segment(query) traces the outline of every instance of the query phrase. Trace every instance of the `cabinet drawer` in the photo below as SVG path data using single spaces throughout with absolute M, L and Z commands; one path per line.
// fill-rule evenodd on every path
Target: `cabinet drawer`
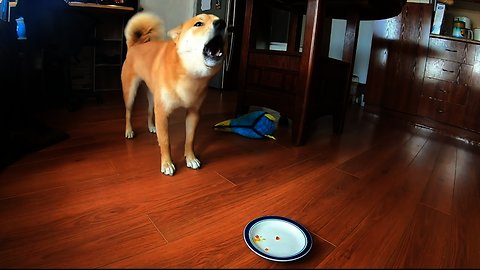
M 429 51 L 428 56 L 430 57 L 453 61 L 463 63 L 473 64 L 473 59 L 467 57 L 467 44 L 464 42 L 449 40 L 437 38 L 430 38 L 429 47 Z
M 435 98 L 431 97 L 422 96 L 419 103 L 418 114 L 429 118 L 433 120 L 461 127 L 464 125 L 465 114 L 466 110 L 466 106 L 451 103 L 439 100 Z
M 468 86 L 435 79 L 426 77 L 423 84 L 422 95 L 434 98 L 438 100 L 445 101 L 456 104 L 465 105 L 467 100 L 467 96 L 469 87 Z
M 464 64 L 459 63 L 435 58 L 428 58 L 427 60 L 425 76 L 428 77 L 460 84 L 465 85 L 469 84 L 472 73 L 473 67 L 472 65 Z
M 468 55 L 466 56 L 472 58 L 473 63 L 476 64 L 480 63 L 480 45 L 473 44 L 469 43 L 467 46 Z

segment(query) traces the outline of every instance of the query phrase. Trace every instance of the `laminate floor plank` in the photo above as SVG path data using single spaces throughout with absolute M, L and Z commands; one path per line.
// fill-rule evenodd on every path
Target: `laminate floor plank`
M 454 248 L 453 217 L 450 215 L 419 203 L 412 220 L 405 231 L 399 244 L 385 265 L 386 268 L 408 268 L 431 269 L 456 268 L 454 262 Z
M 320 187 L 330 182 L 319 180 L 319 176 L 331 169 L 333 167 L 327 162 L 324 166 L 320 166 L 318 161 L 309 160 L 300 166 L 294 166 L 284 170 L 273 173 L 265 177 L 254 179 L 250 182 L 242 185 L 238 185 L 233 188 L 207 196 L 201 197 L 173 208 L 166 206 L 152 208 L 149 214 L 152 220 L 164 234 L 168 240 L 172 239 L 176 239 L 226 220 L 231 216 L 238 217 L 241 223 L 245 225 L 250 220 L 259 215 L 278 215 L 292 212 L 289 208 L 283 209 L 278 205 L 294 204 L 298 207 L 303 208 L 303 203 L 295 201 L 296 199 L 302 197 L 307 199 L 305 203 L 309 201 L 309 196 L 305 196 L 305 191 L 297 186 L 303 184 L 294 180 L 299 179 L 306 181 L 318 183 Z M 304 174 L 299 175 L 298 170 L 308 168 L 308 166 L 316 166 Z M 169 219 L 168 217 L 174 215 L 181 216 L 176 219 Z M 175 215 L 175 212 L 182 213 L 178 215 Z M 292 186 L 296 187 L 291 191 Z M 282 174 L 281 178 L 277 177 Z
M 451 215 L 452 213 L 453 198 L 455 185 L 455 176 L 457 165 L 457 151 L 456 142 L 452 141 L 453 139 L 443 137 L 437 139 L 442 141 L 446 147 L 442 148 L 442 152 L 438 157 L 436 169 L 428 183 L 422 198 L 421 202 L 427 206 L 447 214 Z
M 175 201 L 186 203 L 197 198 L 197 196 L 206 196 L 213 193 L 230 189 L 234 187 L 232 183 L 214 173 L 197 174 L 193 171 L 192 174 L 184 177 L 178 177 L 174 180 L 166 176 L 160 180 L 155 174 L 132 178 L 108 178 L 80 183 L 75 186 L 64 187 L 52 190 L 13 197 L 1 200 L 0 209 L 1 216 L 8 216 L 10 219 L 2 219 L 0 223 L 2 233 L 8 234 L 13 232 L 6 230 L 26 230 L 60 220 L 72 218 L 74 219 L 80 215 L 87 215 L 91 212 L 114 212 L 121 209 L 130 209 L 134 212 L 146 213 L 149 208 L 164 204 L 170 205 Z M 62 221 L 58 224 L 63 226 Z M 93 216 L 103 216 L 99 214 Z
M 397 181 L 399 175 L 402 175 L 426 143 L 428 137 L 422 135 L 418 136 L 414 136 L 402 145 L 395 144 L 391 146 L 399 150 L 391 153 L 391 156 L 379 163 L 374 167 L 370 167 L 370 172 L 364 177 L 365 181 L 360 185 L 355 187 L 345 198 L 342 208 L 337 211 L 330 212 L 330 214 L 318 219 L 315 226 L 319 228 L 318 234 L 336 245 L 340 244 L 345 238 L 349 236 L 356 227 L 360 224 L 370 211 L 374 208 Z M 364 162 L 368 165 L 368 160 Z
M 394 131 L 384 136 L 382 141 L 378 142 L 366 151 L 355 157 L 339 165 L 337 169 L 344 171 L 353 175 L 357 177 L 362 178 L 371 173 L 372 168 L 375 168 L 379 166 L 379 164 L 384 162 L 384 160 L 389 158 L 412 137 L 412 134 L 407 133 L 398 131 Z M 372 157 L 376 157 L 373 160 Z M 368 164 L 368 166 L 364 165 Z
M 463 145 L 457 149 L 457 164 L 455 178 L 455 184 L 453 204 L 454 220 L 454 240 L 452 244 L 455 248 L 454 258 L 455 260 L 455 267 L 462 268 L 476 268 L 480 266 L 480 243 L 479 239 L 480 217 L 480 154 L 478 147 L 471 147 Z
M 294 214 L 304 211 L 306 204 L 329 186 L 335 185 L 334 181 L 320 181 L 324 171 L 320 170 L 312 171 L 296 179 L 276 186 L 269 189 L 250 189 L 243 195 L 239 192 L 240 186 L 225 192 L 215 194 L 172 209 L 161 208 L 154 212 L 148 213 L 151 219 L 169 242 L 168 246 L 159 248 L 147 254 L 131 257 L 108 267 L 130 267 L 130 265 L 138 265 L 149 268 L 165 267 L 170 268 L 187 268 L 205 263 L 214 267 L 224 267 L 229 264 L 237 251 L 247 248 L 242 236 L 243 229 L 248 222 L 256 217 L 264 215 L 277 215 L 290 217 Z M 325 257 L 332 248 L 331 244 L 316 236 L 315 241 L 315 252 L 308 256 L 300 262 L 291 264 L 294 268 L 311 267 Z M 234 261 L 237 267 L 252 267 L 252 264 L 261 263 L 257 266 L 265 266 L 273 264 L 264 260 L 260 262 L 254 253 L 240 261 Z M 184 253 L 179 253 L 175 255 L 166 249 L 170 247 L 175 249 L 190 242 L 195 242 L 194 246 L 200 246 L 202 250 L 195 250 L 189 245 L 182 247 Z M 296 219 L 301 223 L 301 219 Z
M 432 174 L 436 164 L 436 158 L 442 147 L 442 145 L 433 141 L 428 141 L 403 172 L 392 176 L 384 181 L 394 181 L 390 185 L 388 190 L 376 204 L 372 207 L 367 207 L 368 213 L 364 218 L 356 227 L 318 267 L 321 268 L 327 267 L 354 268 L 373 268 L 384 267 L 393 253 L 414 215 L 415 211 L 425 187 Z M 341 226 L 341 221 L 339 221 L 337 226 Z M 331 234 L 333 232 L 322 232 Z
M 136 226 L 140 226 L 142 230 L 149 229 L 149 233 L 142 231 L 135 239 L 121 238 L 114 244 L 115 239 L 108 239 L 97 243 L 98 249 L 103 249 L 107 252 L 115 246 L 116 260 L 130 256 L 138 251 L 135 245 L 145 245 L 150 242 L 147 248 L 166 243 L 165 239 L 147 216 L 148 209 L 160 205 L 174 205 L 187 203 L 191 200 L 195 200 L 198 196 L 205 196 L 232 188 L 233 184 L 216 174 L 208 173 L 200 175 L 191 175 L 173 180 L 167 177 L 160 181 L 156 175 L 122 179 L 115 178 L 79 183 L 76 187 L 60 188 L 53 192 L 37 193 L 1 200 L 1 215 L 10 218 L 0 220 L 0 231 L 3 236 L 0 254 L 5 254 L 4 258 L 12 258 L 5 262 L 0 261 L 0 265 L 24 265 L 23 256 L 13 256 L 13 254 L 22 255 L 17 251 L 23 249 L 30 254 L 34 254 L 37 246 L 46 246 L 38 251 L 47 254 L 59 252 L 56 246 L 49 246 L 51 242 L 67 246 L 69 241 L 80 241 L 84 238 L 99 238 L 97 231 L 102 232 L 114 229 L 116 234 L 131 230 Z M 59 267 L 67 266 L 85 265 L 70 258 L 64 265 L 55 265 L 55 255 L 51 262 L 37 261 L 32 261 L 32 265 L 38 264 Z M 119 248 L 124 241 L 126 246 Z M 95 266 L 86 264 L 85 268 Z
M 2 247 L 0 250 L 0 265 L 4 268 L 45 268 L 95 268 L 136 254 L 145 252 L 161 245 L 165 245 L 166 241 L 156 229 L 146 216 L 140 216 L 135 218 L 127 218 L 120 222 L 97 228 L 94 225 L 86 227 L 81 225 L 72 227 L 72 231 L 52 237 L 44 238 L 33 237 L 20 244 L 16 243 L 12 243 L 16 247 L 11 247 L 8 240 L 2 240 L 2 245 L 8 245 L 8 248 Z
M 89 159 L 85 158 L 77 157 L 72 159 L 57 159 L 46 162 L 36 163 L 31 166 L 23 166 L 17 167 L 11 170 L 8 167 L 5 171 L 0 172 L 0 176 L 2 188 L 0 190 L 0 199 L 54 188 L 74 183 L 107 177 L 116 174 L 116 170 L 111 160 L 98 159 L 95 157 Z
M 343 134 L 333 133 L 331 115 L 309 122 L 307 144 L 293 147 L 289 126 L 281 123 L 275 133 L 276 140 L 254 140 L 230 133 L 216 131 L 212 128 L 218 122 L 235 117 L 236 92 L 211 89 L 205 100 L 197 133 L 195 151 L 203 166 L 198 171 L 186 168 L 183 153 L 185 133 L 185 110 L 176 110 L 170 118 L 172 156 L 177 169 L 173 178 L 160 173 L 160 155 L 156 137 L 146 129 L 147 103 L 144 94 L 139 94 L 134 111 L 135 139 L 124 139 L 124 110 L 121 92 L 105 93 L 104 103 L 88 102 L 76 112 L 65 112 L 57 108 L 37 114 L 40 118 L 54 128 L 63 130 L 70 135 L 68 139 L 27 155 L 0 171 L 0 268 L 441 268 L 479 268 L 480 248 L 478 240 L 480 224 L 480 148 L 395 118 L 370 114 L 353 105 L 348 109 Z M 311 252 L 301 260 L 285 263 L 269 261 L 253 253 L 244 242 L 243 229 L 249 221 L 262 215 L 277 215 L 289 217 L 303 224 L 312 234 L 314 242 Z

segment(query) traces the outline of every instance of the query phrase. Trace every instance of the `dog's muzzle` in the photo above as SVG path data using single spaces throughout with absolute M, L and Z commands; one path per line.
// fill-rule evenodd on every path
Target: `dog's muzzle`
M 220 19 L 213 22 L 214 30 L 214 36 L 209 42 L 204 45 L 203 53 L 205 60 L 205 64 L 210 67 L 212 67 L 220 63 L 223 59 L 224 52 L 225 36 L 225 32 L 226 24 L 224 20 Z

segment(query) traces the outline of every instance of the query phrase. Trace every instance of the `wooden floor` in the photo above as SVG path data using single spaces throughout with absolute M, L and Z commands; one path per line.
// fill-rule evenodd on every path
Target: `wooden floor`
M 0 172 L 0 268 L 425 268 L 480 267 L 480 149 L 476 146 L 392 119 L 382 119 L 351 106 L 344 133 L 340 136 L 332 134 L 331 118 L 324 117 L 316 121 L 307 144 L 301 147 L 291 147 L 288 127 L 280 126 L 276 134 L 277 140 L 255 140 L 212 130 L 214 124 L 233 116 L 236 92 L 211 90 L 205 102 L 195 150 L 203 165 L 199 171 L 186 168 L 183 158 L 184 112 L 179 110 L 171 118 L 172 152 L 177 171 L 173 177 L 161 175 L 159 167 L 159 154 L 155 136 L 147 132 L 146 124 L 145 99 L 139 98 L 134 115 L 135 140 L 124 139 L 123 105 L 120 95 L 109 95 L 103 104 L 88 102 L 77 112 L 61 110 L 40 114 L 51 126 L 69 132 L 70 139 L 26 156 Z M 250 220 L 263 215 L 279 215 L 293 219 L 302 224 L 311 232 L 314 242 L 311 252 L 299 261 L 283 263 L 269 261 L 254 254 L 243 241 L 243 229 Z

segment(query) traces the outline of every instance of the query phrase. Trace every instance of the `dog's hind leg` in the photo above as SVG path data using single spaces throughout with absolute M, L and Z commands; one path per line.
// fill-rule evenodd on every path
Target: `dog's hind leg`
M 123 95 L 125 106 L 126 111 L 125 118 L 125 136 L 128 140 L 134 137 L 134 132 L 132 128 L 131 119 L 131 115 L 134 102 L 140 80 L 141 79 L 133 74 L 122 74 L 122 83 Z
M 156 128 L 154 122 L 154 101 L 152 92 L 148 89 L 145 89 L 148 91 L 146 91 L 148 102 L 148 128 L 151 133 L 156 133 Z
M 193 150 L 194 146 L 194 139 L 197 125 L 200 117 L 198 109 L 194 108 L 187 109 L 186 122 L 186 133 L 185 148 L 184 153 L 187 167 L 194 169 L 200 169 L 201 163 L 196 157 Z

